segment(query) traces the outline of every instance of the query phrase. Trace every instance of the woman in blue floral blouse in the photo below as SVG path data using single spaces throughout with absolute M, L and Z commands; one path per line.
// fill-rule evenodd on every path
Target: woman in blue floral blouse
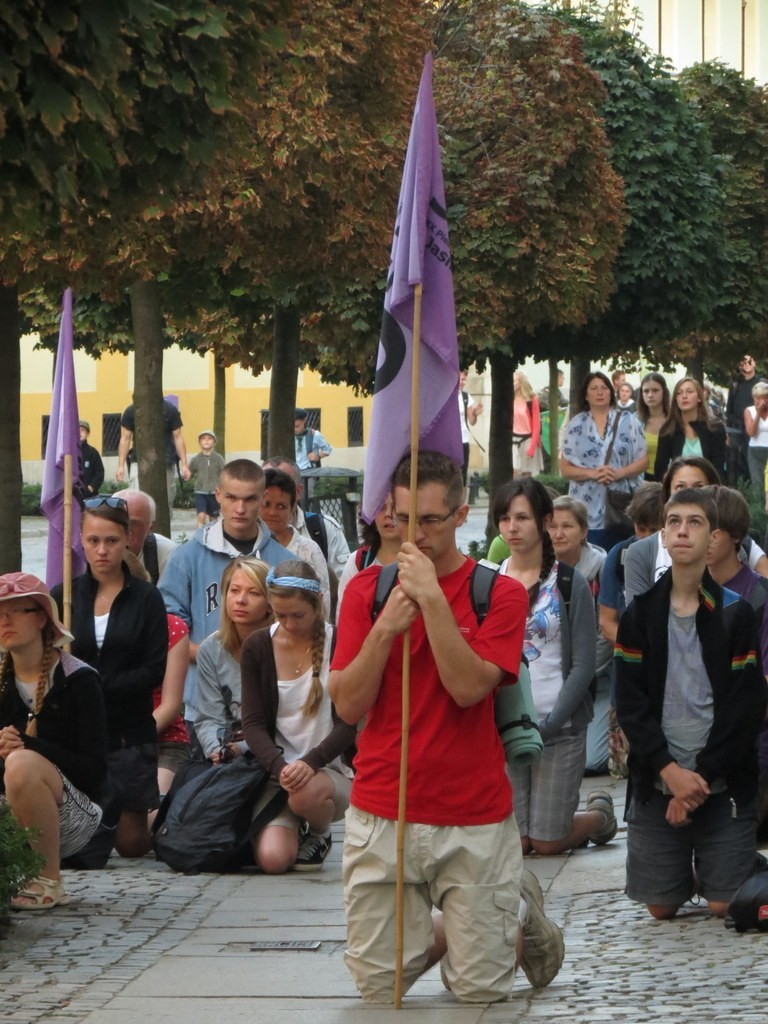
M 608 488 L 632 493 L 642 478 L 648 460 L 647 447 L 641 424 L 634 414 L 617 409 L 615 396 L 610 380 L 603 372 L 593 371 L 586 376 L 580 394 L 582 411 L 573 417 L 566 427 L 561 446 L 561 473 L 570 483 L 568 493 L 586 504 L 589 516 L 588 541 L 608 550 L 623 538 L 622 532 L 605 526 L 606 494 Z

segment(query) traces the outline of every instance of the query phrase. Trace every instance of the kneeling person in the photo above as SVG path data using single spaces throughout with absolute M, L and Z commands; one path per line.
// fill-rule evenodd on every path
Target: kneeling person
M 502 1001 L 509 996 L 518 959 L 533 985 L 544 986 L 557 974 L 563 955 L 561 931 L 543 915 L 541 891 L 532 873 L 523 871 L 521 841 L 512 811 L 512 792 L 504 767 L 503 748 L 494 722 L 493 695 L 497 685 L 514 683 L 519 668 L 527 606 L 525 589 L 507 576 L 496 579 L 489 615 L 479 625 L 469 597 L 473 564 L 456 547 L 456 531 L 468 514 L 460 468 L 437 452 L 421 452 L 418 461 L 415 543 L 403 542 L 398 559 L 399 580 L 373 625 L 371 615 L 380 566 L 372 566 L 351 579 L 342 607 L 329 690 L 341 717 L 351 723 L 367 718 L 358 740 L 355 775 L 347 818 L 343 868 L 348 937 L 347 962 L 363 999 L 391 1003 L 395 976 L 395 888 L 400 746 L 403 634 L 411 630 L 411 705 L 405 857 L 403 989 L 440 960 L 443 978 L 458 999 L 468 1002 Z M 405 541 L 408 527 L 410 458 L 398 466 L 394 479 L 394 517 Z
M 764 716 L 766 703 L 765 683 L 757 667 L 756 617 L 748 603 L 715 582 L 705 567 L 711 540 L 717 537 L 717 510 L 712 497 L 693 488 L 675 492 L 665 506 L 662 539 L 671 559 L 671 567 L 649 591 L 636 597 L 622 617 L 618 631 L 616 653 L 617 680 L 616 701 L 618 720 L 628 739 L 630 751 L 631 796 L 628 806 L 627 896 L 645 905 L 655 919 L 670 919 L 693 894 L 703 897 L 715 915 L 724 917 L 732 896 L 754 868 L 756 857 L 755 819 L 758 776 L 755 743 Z

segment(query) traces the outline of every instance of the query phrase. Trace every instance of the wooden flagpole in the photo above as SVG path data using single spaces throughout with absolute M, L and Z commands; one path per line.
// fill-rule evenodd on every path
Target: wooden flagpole
M 410 719 L 410 644 L 411 634 L 409 629 L 404 636 L 402 674 L 401 748 L 396 849 L 395 965 L 394 1008 L 400 1010 L 402 999 L 404 943 L 404 848 L 406 817 L 407 778 Z M 408 541 L 412 543 L 415 539 L 418 469 L 419 433 L 420 334 L 422 295 L 422 284 L 418 283 L 414 290 L 414 309 L 412 347 L 410 461 Z
M 66 630 L 70 630 L 72 614 L 72 533 L 73 479 L 72 454 L 64 454 L 64 478 L 63 509 L 64 513 L 63 528 L 63 573 L 62 584 L 63 624 Z

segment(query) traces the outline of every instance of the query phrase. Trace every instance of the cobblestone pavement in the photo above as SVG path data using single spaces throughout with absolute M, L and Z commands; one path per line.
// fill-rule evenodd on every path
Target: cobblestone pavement
M 317 1024 L 395 1021 L 396 1010 L 364 1006 L 357 998 L 343 963 L 344 929 L 340 872 L 341 827 L 336 825 L 335 844 L 322 874 L 268 878 L 254 874 L 179 876 L 149 858 L 134 863 L 114 858 L 104 872 L 66 872 L 65 881 L 73 903 L 44 915 L 15 914 L 0 945 L 0 985 L 4 1022 L 35 1024 L 42 1021 L 90 1024 L 135 1024 L 144 1017 L 160 1022 L 251 1024 Z M 674 922 L 656 923 L 623 897 L 624 830 L 611 845 L 561 857 L 528 859 L 546 889 L 549 914 L 565 928 L 566 961 L 551 987 L 535 993 L 520 975 L 511 1002 L 493 1006 L 460 1006 L 442 989 L 437 970 L 426 975 L 404 999 L 402 1013 L 416 1016 L 420 1024 L 516 1024 L 520 1022 L 626 1022 L 630 1024 L 715 1022 L 765 1022 L 766 936 L 734 934 L 700 908 L 689 907 Z M 318 949 L 254 950 L 254 943 L 319 940 Z M 619 805 L 624 787 L 611 781 Z M 585 780 L 583 795 L 596 783 Z

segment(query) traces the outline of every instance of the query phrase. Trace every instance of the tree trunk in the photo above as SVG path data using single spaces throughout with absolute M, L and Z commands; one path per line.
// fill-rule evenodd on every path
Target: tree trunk
M 703 384 L 704 378 L 704 353 L 703 346 L 697 345 L 693 353 L 686 361 L 686 375 Z
M 150 494 L 157 504 L 155 531 L 170 537 L 170 515 L 167 490 L 164 428 L 162 412 L 163 395 L 162 380 L 164 346 L 163 323 L 157 280 L 135 281 L 130 290 L 135 362 L 134 366 L 135 448 L 138 458 L 139 484 L 142 490 Z
M 574 356 L 570 362 L 570 367 L 571 373 L 570 377 L 569 398 L 569 418 L 582 411 L 579 396 L 584 379 L 590 371 L 591 367 L 590 358 L 582 356 Z
M 510 426 L 514 399 L 513 374 L 518 364 L 515 359 L 499 352 L 492 352 L 489 358 L 491 370 L 491 407 L 489 441 L 489 492 L 492 497 L 501 485 L 512 477 L 511 445 L 511 433 Z M 491 501 L 486 532 L 488 543 L 492 541 L 497 532 L 493 524 Z
M 560 474 L 559 462 L 559 434 L 560 396 L 558 362 L 556 358 L 550 358 L 548 362 L 549 376 L 548 393 L 549 415 L 549 431 L 550 473 L 555 476 Z
M 0 359 L 3 365 L 4 401 L 5 416 L 0 429 L 0 544 L 0 573 L 21 571 L 21 503 L 22 481 L 20 450 L 20 416 L 21 370 L 18 297 L 16 285 L 0 285 Z
M 294 427 L 299 359 L 300 325 L 299 312 L 296 307 L 274 306 L 273 342 L 267 453 L 268 457 L 282 456 L 291 460 L 295 459 Z
M 226 439 L 225 434 L 226 412 L 226 368 L 217 361 L 214 356 L 214 398 L 213 429 L 217 439 L 217 450 L 226 460 Z

